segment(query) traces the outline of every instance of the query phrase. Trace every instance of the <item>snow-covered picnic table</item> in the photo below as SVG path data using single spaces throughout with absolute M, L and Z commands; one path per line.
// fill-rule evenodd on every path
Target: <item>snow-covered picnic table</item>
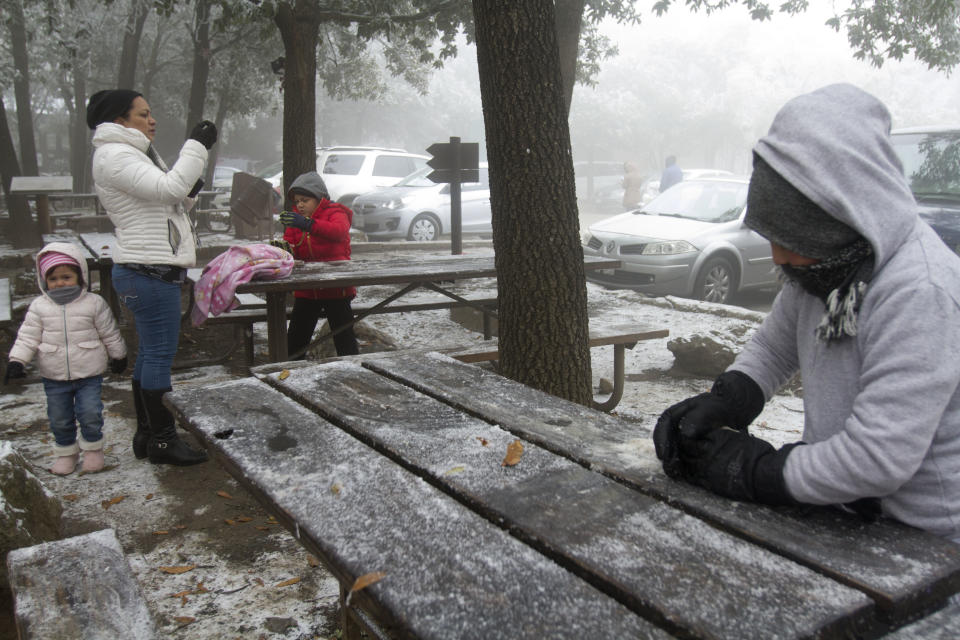
M 942 607 L 960 588 L 960 547 L 892 521 L 868 522 L 835 508 L 773 508 L 727 500 L 663 475 L 648 433 L 635 424 L 537 391 L 484 369 L 438 353 L 400 352 L 357 355 L 324 363 L 279 363 L 256 368 L 252 377 L 168 393 L 165 399 L 180 421 L 237 480 L 250 490 L 340 580 L 345 637 L 372 625 L 390 637 L 513 638 L 809 638 L 878 637 Z

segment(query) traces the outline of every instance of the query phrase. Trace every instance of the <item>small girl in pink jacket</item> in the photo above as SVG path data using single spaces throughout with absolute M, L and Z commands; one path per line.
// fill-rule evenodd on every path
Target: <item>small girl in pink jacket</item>
M 41 376 L 47 398 L 47 412 L 55 442 L 54 452 L 57 457 L 50 471 L 58 475 L 67 475 L 75 470 L 80 451 L 84 451 L 82 469 L 88 472 L 100 471 L 104 465 L 102 428 L 103 424 L 101 394 L 102 376 L 108 366 L 113 373 L 122 373 L 127 367 L 126 348 L 109 306 L 102 297 L 84 290 L 83 283 L 88 281 L 86 262 L 80 249 L 75 244 L 49 243 L 40 251 L 36 259 L 38 284 L 42 293 L 30 304 L 9 355 L 4 384 L 11 378 L 25 378 L 24 365 L 36 358 L 35 364 Z M 79 444 L 77 436 L 78 422 L 80 430 Z

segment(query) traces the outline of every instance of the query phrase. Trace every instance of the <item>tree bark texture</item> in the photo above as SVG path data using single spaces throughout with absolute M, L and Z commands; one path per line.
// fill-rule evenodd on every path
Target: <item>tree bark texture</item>
M 481 91 L 490 175 L 493 233 L 498 275 L 500 367 L 503 374 L 520 382 L 585 405 L 592 400 L 586 291 L 569 133 L 560 76 L 553 0 L 473 0 Z
M 117 88 L 135 90 L 135 81 L 138 55 L 142 32 L 149 12 L 149 5 L 143 0 L 130 0 L 130 10 L 124 32 L 120 58 L 119 62 Z
M 317 49 L 319 34 L 319 23 L 315 14 L 316 6 L 309 0 L 278 3 L 275 21 L 278 26 L 284 46 L 285 56 L 284 77 L 282 87 L 284 93 L 282 138 L 283 146 L 283 189 L 286 209 L 292 208 L 286 196 L 289 186 L 296 177 L 303 173 L 316 169 L 316 98 Z
M 566 111 L 569 116 L 573 90 L 576 80 L 576 70 L 578 58 L 580 36 L 586 0 L 556 0 L 556 26 L 563 96 Z
M 38 176 L 38 165 L 33 122 L 33 111 L 31 101 L 29 59 L 27 48 L 25 20 L 21 0 L 15 0 L 8 5 L 10 13 L 6 20 L 10 35 L 10 43 L 14 66 L 14 88 L 20 149 L 20 162 L 23 175 Z
M 41 240 L 38 226 L 32 219 L 31 212 L 27 198 L 22 195 L 11 195 L 10 190 L 12 177 L 22 175 L 16 154 L 4 104 L 0 96 L 0 180 L 6 201 L 9 214 L 9 220 L 6 234 L 14 248 L 36 247 L 40 246 Z
M 203 119 L 203 113 L 207 92 L 207 85 L 210 73 L 211 55 L 210 30 L 210 5 L 208 0 L 196 0 L 195 9 L 195 20 L 193 36 L 193 53 L 192 78 L 187 112 L 185 137 L 189 136 L 193 127 Z

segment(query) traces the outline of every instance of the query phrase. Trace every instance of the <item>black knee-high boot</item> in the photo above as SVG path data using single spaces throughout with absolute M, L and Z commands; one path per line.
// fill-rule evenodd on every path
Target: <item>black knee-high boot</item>
M 150 426 L 144 401 L 142 397 L 140 384 L 138 380 L 132 380 L 132 388 L 137 421 L 137 427 L 133 439 L 133 451 L 136 458 L 141 459 L 146 458 L 148 454 L 148 444 L 150 436 Z
M 163 394 L 171 389 L 146 390 L 141 388 L 141 394 L 143 398 L 150 425 L 151 435 L 147 448 L 150 461 L 155 464 L 169 464 L 184 466 L 205 462 L 208 458 L 204 451 L 196 451 L 178 437 L 174 417 L 162 402 Z

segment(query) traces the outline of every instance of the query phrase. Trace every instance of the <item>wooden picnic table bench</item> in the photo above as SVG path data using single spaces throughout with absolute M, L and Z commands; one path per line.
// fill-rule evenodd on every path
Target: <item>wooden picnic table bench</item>
M 20 640 L 64 640 L 74 638 L 105 640 L 146 640 L 158 637 L 155 623 L 112 528 L 10 551 L 7 558 L 10 587 L 14 596 L 17 633 Z
M 614 378 L 613 389 L 609 397 L 602 401 L 594 401 L 593 408 L 607 412 L 612 411 L 617 405 L 622 397 L 625 380 L 625 349 L 631 349 L 640 341 L 662 338 L 669 336 L 669 330 L 643 326 L 630 325 L 591 327 L 589 335 L 589 347 L 614 346 Z M 446 354 L 462 362 L 473 363 L 499 360 L 498 340 L 492 339 L 462 350 L 443 350 Z
M 116 245 L 116 236 L 111 232 L 93 232 L 89 233 L 80 233 L 79 237 L 81 242 L 94 258 L 94 267 L 98 270 L 100 285 L 100 293 L 107 301 L 114 315 L 118 322 L 122 320 L 122 315 L 119 298 L 112 285 L 112 269 L 114 264 L 113 257 Z
M 0 327 L 9 327 L 12 323 L 12 296 L 9 278 L 0 278 Z
M 330 363 L 294 367 L 203 388 L 179 388 L 164 397 L 181 422 L 238 481 L 252 491 L 340 581 L 346 615 L 358 606 L 386 636 L 506 638 L 660 637 L 715 638 L 831 638 L 876 637 L 934 611 L 960 589 L 960 546 L 889 520 L 869 524 L 837 508 L 774 508 L 731 501 L 664 476 L 646 428 L 560 399 L 441 354 L 397 352 L 355 356 Z M 351 592 L 362 575 L 380 579 Z
M 68 192 L 72 190 L 72 176 L 16 176 L 11 179 L 10 188 L 10 194 L 20 194 L 35 199 L 38 226 L 41 234 L 53 231 L 52 223 L 50 218 L 49 195 L 62 192 Z

